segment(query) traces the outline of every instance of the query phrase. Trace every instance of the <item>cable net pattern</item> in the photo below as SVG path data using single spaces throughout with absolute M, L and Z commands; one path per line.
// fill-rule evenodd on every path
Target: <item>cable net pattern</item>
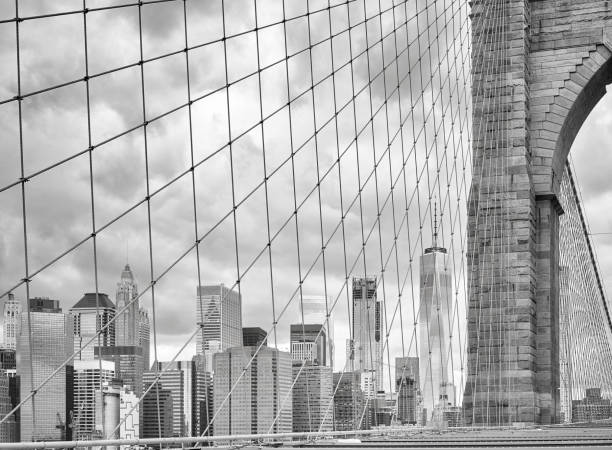
M 41 369 L 32 358 L 18 360 L 18 369 L 26 372 L 19 402 L 1 421 L 9 424 L 18 409 L 31 426 L 32 439 L 72 439 L 97 436 L 78 421 L 84 405 L 51 410 L 44 394 L 94 347 L 100 348 L 134 314 L 149 310 L 152 366 L 143 385 L 134 387 L 133 413 L 152 402 L 156 437 L 163 436 L 165 377 L 203 348 L 213 316 L 203 307 L 200 287 L 222 284 L 220 298 L 238 302 L 238 321 L 231 325 L 239 337 L 243 326 L 263 327 L 268 341 L 198 362 L 205 386 L 197 425 L 172 432 L 184 436 L 296 432 L 295 402 L 305 411 L 299 432 L 355 431 L 383 424 L 383 411 L 395 421 L 403 419 L 399 398 L 409 378 L 421 409 L 406 421 L 463 420 L 460 407 L 465 383 L 466 299 L 470 278 L 466 271 L 466 201 L 472 177 L 471 132 L 483 135 L 482 123 L 472 124 L 471 72 L 489 74 L 499 59 L 472 59 L 473 45 L 480 52 L 494 51 L 498 42 L 473 40 L 471 19 L 467 0 L 307 0 L 156 0 L 148 1 L 78 0 L 62 2 L 17 0 L 0 6 L 1 54 L 6 64 L 0 91 L 0 128 L 5 149 L 0 176 L 1 229 L 9 256 L 0 276 L 0 295 L 24 303 L 17 346 L 32 355 L 38 350 L 35 312 L 24 306 L 26 299 L 46 296 L 59 300 L 65 314 L 84 292 L 93 293 L 97 316 L 104 308 L 105 292 L 115 302 L 115 285 L 127 261 L 139 285 L 111 318 L 96 324 L 94 333 Z M 239 425 L 228 420 L 244 410 L 245 389 L 266 372 L 274 372 L 269 411 Z M 306 305 L 315 297 L 324 301 L 315 341 L 326 334 L 328 359 L 323 368 L 313 365 L 313 348 L 307 341 Z M 480 11 L 490 26 L 502 27 L 505 12 L 498 2 L 488 2 Z M 301 359 L 290 361 L 292 330 L 301 331 Z M 480 184 L 497 176 L 483 163 L 474 174 Z M 216 368 L 234 372 L 223 384 L 210 373 Z M 331 389 L 323 396 L 313 390 L 323 376 Z M 499 118 L 493 130 L 503 140 L 507 131 Z M 124 420 L 112 430 L 103 429 L 103 437 L 117 437 Z M 346 412 L 337 406 L 342 395 L 353 402 Z M 375 301 L 365 309 L 358 307 L 355 298 L 371 299 Z M 500 104 L 494 100 L 483 105 L 499 114 Z M 75 323 L 70 316 L 64 324 L 69 335 Z M 97 358 L 99 374 L 111 370 Z M 416 371 L 409 360 L 420 357 Z M 93 381 L 102 389 L 103 375 Z

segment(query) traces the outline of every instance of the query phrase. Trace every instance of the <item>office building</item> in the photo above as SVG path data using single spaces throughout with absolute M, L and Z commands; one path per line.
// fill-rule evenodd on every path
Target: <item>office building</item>
M 291 356 L 294 363 L 300 363 L 304 361 L 317 365 L 326 365 L 327 361 L 327 353 L 328 347 L 326 343 L 327 338 L 323 325 L 317 324 L 290 324 L 290 342 Z
M 196 321 L 200 329 L 197 338 L 197 353 L 205 356 L 207 368 L 213 368 L 212 358 L 215 353 L 224 351 L 229 348 L 243 345 L 242 336 L 241 298 L 239 293 L 220 284 L 216 285 L 199 286 L 197 290 L 196 309 Z
M 207 369 L 203 355 L 195 355 L 192 360 L 194 365 L 195 374 L 194 377 L 195 381 L 193 398 L 194 402 L 192 423 L 194 428 L 193 435 L 201 435 L 205 433 L 208 435 L 213 435 L 213 424 L 209 424 L 213 416 L 213 385 L 211 369 Z
M 195 362 L 190 360 L 188 361 L 158 362 L 152 366 L 152 370 L 145 372 L 143 376 L 143 381 L 146 386 L 154 383 L 157 376 L 160 376 L 158 383 L 171 393 L 173 406 L 173 436 L 188 436 L 193 435 L 194 429 L 194 404 L 197 400 L 193 398 L 196 389 L 195 382 Z
M 139 397 L 142 392 L 142 376 L 149 364 L 149 320 L 147 312 L 139 306 L 137 285 L 129 264 L 126 264 L 121 274 L 120 280 L 117 284 L 116 301 L 115 338 L 114 345 L 94 347 L 94 356 L 115 363 L 115 375 Z
M 300 323 L 303 317 L 303 323 L 308 324 L 322 324 L 325 332 L 327 344 L 327 365 L 331 366 L 333 371 L 334 363 L 334 335 L 333 316 L 330 310 L 332 302 L 324 296 L 320 295 L 304 294 L 301 303 L 301 310 Z
M 10 381 L 9 376 L 5 370 L 0 369 L 0 418 L 3 418 L 11 411 L 13 407 L 10 394 Z M 15 416 L 11 415 L 4 423 L 0 424 L 0 443 L 18 442 L 17 428 L 17 424 L 15 420 Z
M 213 399 L 215 419 L 214 435 L 228 435 L 275 432 L 273 433 L 292 432 L 292 396 L 290 390 L 292 382 L 291 354 L 267 347 L 262 347 L 249 366 L 250 361 L 258 347 L 235 347 L 214 355 Z M 249 367 L 242 376 L 244 367 Z M 228 396 L 233 386 L 232 394 Z
M 20 395 L 19 388 L 19 378 L 16 371 L 16 350 L 8 348 L 0 348 L 0 372 L 4 372 L 4 373 L 8 379 L 8 388 L 10 404 L 10 408 L 9 411 L 19 404 Z M 7 442 L 20 442 L 20 431 L 19 427 L 20 421 L 20 410 L 17 410 L 8 421 L 11 425 L 4 433 L 11 437 L 12 441 Z
M 142 348 L 143 360 L 143 366 L 146 371 L 151 367 L 150 356 L 150 332 L 151 328 L 149 315 L 147 310 L 141 307 L 139 310 L 139 320 L 138 324 L 139 330 L 139 338 L 138 345 Z
M 124 385 L 132 389 L 137 396 L 142 395 L 142 379 L 144 371 L 143 349 L 139 346 L 114 346 L 112 347 L 94 347 L 94 357 L 113 362 L 114 366 L 115 376 L 123 381 Z
M 353 278 L 352 284 L 353 306 L 352 314 L 353 338 L 353 370 L 374 373 L 374 379 L 375 391 L 382 389 L 382 317 L 381 304 L 377 299 L 376 291 L 377 287 L 377 281 L 375 277 L 369 278 Z
M 362 419 L 364 415 L 365 398 L 361 389 L 361 372 L 342 372 L 333 374 L 334 427 L 336 431 L 349 431 L 353 430 L 364 429 L 364 423 Z
M 3 315 L 4 322 L 3 325 L 3 348 L 6 348 L 14 350 L 16 349 L 16 343 L 18 328 L 20 324 L 20 318 L 22 310 L 21 303 L 16 299 L 12 293 L 9 293 L 7 301 L 4 306 Z
M 114 377 L 114 363 L 107 361 L 90 359 L 88 360 L 74 360 L 74 408 L 72 416 L 73 437 L 77 440 L 87 440 L 95 438 L 96 411 L 95 410 L 95 396 L 96 390 L 100 390 L 103 384 L 111 381 Z
M 76 360 L 90 360 L 94 359 L 94 346 L 106 347 L 115 345 L 115 323 L 111 322 L 115 315 L 115 306 L 106 294 L 102 293 L 86 293 L 69 311 L 73 319 L 74 347 L 74 352 L 78 352 L 75 357 Z M 99 338 L 95 336 L 100 329 Z M 87 344 L 92 339 L 91 343 Z
M 417 404 L 418 400 L 419 380 L 419 357 L 397 357 L 395 360 L 395 385 L 397 396 L 397 419 L 403 424 L 416 424 L 418 419 Z
M 442 407 L 455 406 L 454 389 L 452 382 L 452 375 L 448 370 L 449 352 L 449 324 L 452 319 L 452 277 L 446 266 L 446 249 L 437 246 L 437 228 L 434 228 L 433 246 L 425 250 L 425 254 L 420 257 L 420 302 L 419 325 L 420 335 L 419 348 L 420 382 L 423 401 L 423 407 L 427 410 L 428 422 L 432 417 L 433 411 L 439 402 Z
M 141 404 L 142 409 L 140 430 L 142 439 L 143 438 L 173 437 L 173 403 L 172 394 L 170 390 L 163 388 L 161 384 L 157 383 L 153 388 L 146 393 L 143 398 Z M 149 385 L 145 385 L 145 392 Z
M 581 400 L 572 400 L 572 422 L 576 423 L 585 422 L 594 422 L 592 421 L 607 419 L 612 417 L 612 412 L 611 401 L 602 397 L 600 388 L 586 388 L 586 396 Z
M 258 347 L 262 342 L 264 346 L 267 346 L 267 335 L 266 331 L 259 327 L 244 327 L 243 330 L 243 346 L 253 346 Z
M 293 432 L 302 432 L 333 431 L 332 370 L 329 366 L 307 364 L 303 366 L 299 365 L 293 365 L 293 374 L 294 384 L 292 392 L 293 398 Z
M 17 372 L 20 377 L 20 395 L 22 399 L 28 395 L 33 387 L 37 387 L 59 367 L 63 368 L 42 388 L 35 394 L 34 401 L 36 417 L 33 417 L 32 402 L 26 402 L 21 408 L 21 441 L 50 441 L 71 439 L 70 413 L 73 409 L 72 399 L 73 389 L 73 363 L 62 366 L 70 357 L 73 351 L 73 339 L 72 320 L 68 314 L 63 314 L 58 301 L 45 298 L 34 298 L 28 300 L 31 334 L 31 341 L 27 320 L 28 314 L 22 314 L 20 327 L 17 337 Z

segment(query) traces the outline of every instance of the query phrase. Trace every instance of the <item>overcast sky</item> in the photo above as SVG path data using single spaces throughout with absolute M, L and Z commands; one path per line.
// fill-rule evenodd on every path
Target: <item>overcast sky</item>
M 392 357 L 415 353 L 413 310 L 418 309 L 418 257 L 431 242 L 432 202 L 442 211 L 441 243 L 449 248 L 449 264 L 461 303 L 456 315 L 462 316 L 464 238 L 458 230 L 465 228 L 465 179 L 469 180 L 466 101 L 462 81 L 467 69 L 466 11 L 423 9 L 426 1 L 408 2 L 408 17 L 425 10 L 403 27 L 403 6 L 354 29 L 349 43 L 346 6 L 331 9 L 335 69 L 348 62 L 353 51 L 354 67 L 346 66 L 332 80 L 327 1 L 310 1 L 310 10 L 324 9 L 310 18 L 310 42 L 324 42 L 282 64 L 273 65 L 261 73 L 263 124 L 232 143 L 231 154 L 226 144 L 260 121 L 259 78 L 252 75 L 258 67 L 256 34 L 246 33 L 227 41 L 227 74 L 223 41 L 189 51 L 191 98 L 196 99 L 191 116 L 185 107 L 147 126 L 146 141 L 142 127 L 98 147 L 104 141 L 143 122 L 140 66 L 94 78 L 89 83 L 91 129 L 89 133 L 85 82 L 26 98 L 22 103 L 24 168 L 27 176 L 93 145 L 91 178 L 88 152 L 34 178 L 26 184 L 28 263 L 32 273 L 92 233 L 91 180 L 93 184 L 96 230 L 143 200 L 147 194 L 145 155 L 148 160 L 149 192 L 155 192 L 191 167 L 191 141 L 195 163 L 195 200 L 198 234 L 202 238 L 199 264 L 202 284 L 235 283 L 240 270 L 244 325 L 271 328 L 273 306 L 279 319 L 278 344 L 287 345 L 289 324 L 298 322 L 300 274 L 303 294 L 327 295 L 334 307 L 337 369 L 344 365 L 344 344 L 349 335 L 344 277 L 386 274 L 377 294 L 386 300 Z M 189 172 L 151 198 L 150 215 L 145 201 L 96 236 L 97 272 L 91 238 L 32 279 L 29 295 L 59 298 L 65 311 L 94 288 L 96 272 L 100 291 L 113 296 L 123 266 L 129 261 L 142 290 L 150 281 L 149 215 L 151 226 L 153 279 L 181 259 L 154 287 L 159 360 L 169 359 L 194 329 L 197 260 L 194 251 L 179 259 L 195 240 L 193 183 Z M 84 77 L 85 66 L 82 13 L 20 23 L 22 94 Z M 589 118 L 572 152 L 593 232 L 612 231 L 605 204 L 612 201 L 608 167 L 612 167 L 612 102 L 609 95 Z M 140 59 L 138 8 L 126 8 L 87 14 L 88 63 L 91 76 Z M 21 188 L 17 186 L 0 193 L 0 289 L 2 294 L 25 276 Z M 187 102 L 187 74 L 184 53 L 144 64 L 145 107 L 148 120 Z M 144 59 L 185 48 L 182 1 L 142 7 L 142 38 Z M 1 187 L 17 180 L 21 174 L 17 103 L 0 105 Z M 189 47 L 222 38 L 221 1 L 188 1 L 187 30 Z M 16 96 L 15 24 L 0 24 L 0 99 Z M 285 57 L 284 29 L 280 23 L 259 32 L 260 66 L 267 66 Z M 226 1 L 226 36 L 238 34 L 255 28 L 253 1 Z M 45 2 L 21 0 L 21 17 L 81 8 L 82 0 Z M 309 27 L 305 17 L 288 23 L 287 51 L 290 55 L 308 47 Z M 612 282 L 612 236 L 594 238 L 607 286 Z M 282 1 L 258 1 L 258 26 L 282 20 Z M 287 18 L 304 15 L 306 2 L 287 1 Z M 363 2 L 351 4 L 351 26 L 363 21 Z M 388 69 L 351 103 L 353 80 L 356 93 L 381 71 L 383 63 Z M 14 17 L 13 3 L 0 3 L 0 19 Z M 150 290 L 140 302 L 151 311 L 153 304 Z M 439 33 L 430 50 L 419 41 Z M 333 121 L 334 80 L 336 108 L 349 104 Z M 90 8 L 120 1 L 87 0 Z M 267 208 L 273 242 L 268 256 Z M 457 66 L 446 56 L 449 49 L 459 54 Z M 325 271 L 320 256 L 322 233 L 325 246 Z M 399 52 L 411 43 L 395 65 L 396 39 Z M 369 63 L 363 52 L 367 41 L 372 47 Z M 22 301 L 26 296 L 23 286 L 14 291 Z M 311 95 L 311 66 L 317 89 Z M 263 175 L 269 176 L 267 203 Z M 228 120 L 226 75 L 230 84 Z M 354 145 L 355 128 L 364 130 Z M 235 231 L 232 196 L 237 204 Z M 194 342 L 182 358 L 194 354 Z M 378 9 L 378 2 L 367 2 L 368 8 Z M 374 43 L 397 27 L 381 44 Z M 449 101 L 449 89 L 460 89 Z M 397 136 L 400 119 L 407 122 Z M 365 238 L 365 259 L 359 255 Z M 296 226 L 294 197 L 299 208 Z M 455 34 L 455 47 L 446 46 Z M 373 173 L 374 158 L 381 161 Z M 292 101 L 289 116 L 287 91 Z

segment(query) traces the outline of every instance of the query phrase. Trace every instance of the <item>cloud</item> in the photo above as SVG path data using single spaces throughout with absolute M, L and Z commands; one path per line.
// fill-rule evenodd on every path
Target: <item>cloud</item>
M 310 52 L 301 52 L 308 43 L 308 23 L 305 17 L 287 22 L 289 54 L 300 53 L 285 63 L 285 33 L 281 23 L 259 31 L 260 66 L 274 65 L 261 72 L 261 99 L 264 121 L 261 125 L 259 76 L 236 81 L 257 70 L 257 46 L 253 32 L 227 39 L 227 70 L 223 42 L 207 44 L 189 51 L 189 75 L 184 52 L 144 64 L 144 108 L 140 65 L 92 78 L 89 83 L 90 112 L 88 116 L 86 83 L 82 82 L 23 101 L 26 175 L 89 148 L 90 132 L 94 151 L 85 154 L 26 183 L 28 256 L 32 272 L 85 238 L 86 242 L 34 278 L 30 294 L 59 298 L 66 311 L 87 291 L 95 290 L 96 268 L 99 290 L 112 296 L 126 259 L 134 270 L 141 291 L 177 262 L 155 285 L 156 328 L 161 358 L 169 359 L 194 328 L 195 296 L 200 266 L 200 283 L 235 285 L 240 272 L 244 324 L 271 328 L 273 304 L 279 323 L 278 344 L 287 344 L 289 325 L 298 321 L 299 285 L 303 294 L 328 295 L 335 308 L 337 366 L 344 366 L 344 344 L 348 334 L 347 291 L 351 276 L 384 275 L 384 295 L 390 321 L 401 291 L 405 341 L 414 331 L 413 307 L 418 308 L 418 257 L 431 242 L 431 198 L 435 193 L 444 212 L 442 240 L 457 258 L 453 269 L 460 284 L 462 242 L 455 227 L 467 223 L 453 187 L 462 183 L 463 169 L 450 153 L 459 152 L 460 135 L 441 119 L 452 108 L 448 101 L 430 101 L 440 88 L 436 81 L 421 97 L 420 71 L 429 79 L 417 49 L 415 20 L 397 32 L 399 50 L 411 46 L 398 63 L 401 97 L 390 92 L 397 87 L 396 65 L 391 65 L 384 77 L 362 90 L 383 65 L 395 58 L 394 34 L 370 51 L 370 73 L 366 54 L 331 77 L 331 51 L 336 69 L 349 60 L 349 43 L 355 55 L 390 32 L 403 15 L 403 7 L 385 14 L 381 26 L 377 18 L 368 22 L 368 44 L 364 24 L 347 33 L 338 32 L 364 19 L 362 2 L 354 2 L 311 16 L 311 40 L 320 43 Z M 23 70 L 26 89 L 35 89 L 84 76 L 83 16 L 79 14 L 27 27 Z M 140 60 L 140 30 L 137 7 L 87 13 L 90 76 Z M 0 193 L 0 291 L 4 292 L 25 276 L 20 185 Z M 185 48 L 183 2 L 141 6 L 144 59 Z M 188 44 L 193 47 L 222 37 L 221 2 L 186 2 Z M 2 186 L 20 177 L 19 130 L 14 102 L 0 106 L 0 134 L 9 154 L 0 169 Z M 255 27 L 254 2 L 226 2 L 226 34 L 243 33 Z M 282 3 L 278 0 L 257 9 L 259 27 L 282 20 Z M 391 358 L 402 353 L 399 315 L 390 331 Z M 0 73 L 2 98 L 15 96 L 15 77 L 9 71 Z M 144 127 L 137 126 L 187 102 L 187 74 L 194 104 L 184 107 Z M 285 2 L 287 18 L 305 14 L 305 2 Z M 14 42 L 1 40 L 0 61 L 14 60 Z M 94 269 L 92 223 L 105 229 L 96 236 L 97 265 Z M 32 14 L 55 10 L 53 4 L 28 5 Z M 143 306 L 153 309 L 151 289 L 140 299 Z M 329 13 L 331 18 L 333 42 L 323 42 L 329 35 Z M 419 28 L 422 33 L 430 19 L 421 16 Z M 425 116 L 438 126 L 422 127 Z M 326 8 L 327 2 L 311 3 L 311 8 Z M 199 260 L 192 245 L 200 238 Z M 15 294 L 24 301 L 26 292 L 20 288 Z M 222 89 L 227 77 L 231 84 L 228 93 Z M 151 196 L 147 206 L 147 172 Z M 459 111 L 455 95 L 452 107 L 455 114 Z M 111 3 L 91 1 L 91 7 Z M 316 87 L 312 92 L 311 65 Z M 399 134 L 400 116 L 405 126 Z

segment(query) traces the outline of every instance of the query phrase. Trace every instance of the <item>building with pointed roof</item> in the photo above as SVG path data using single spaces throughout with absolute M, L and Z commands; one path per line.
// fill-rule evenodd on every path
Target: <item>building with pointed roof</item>
M 94 360 L 94 347 L 98 346 L 107 347 L 115 345 L 115 324 L 111 322 L 115 315 L 115 306 L 106 293 L 85 293 L 82 297 L 69 311 L 73 321 L 74 345 L 74 351 L 78 352 L 74 359 L 79 360 Z M 101 329 L 99 338 L 96 338 L 96 333 Z M 87 343 L 93 339 L 90 344 Z

